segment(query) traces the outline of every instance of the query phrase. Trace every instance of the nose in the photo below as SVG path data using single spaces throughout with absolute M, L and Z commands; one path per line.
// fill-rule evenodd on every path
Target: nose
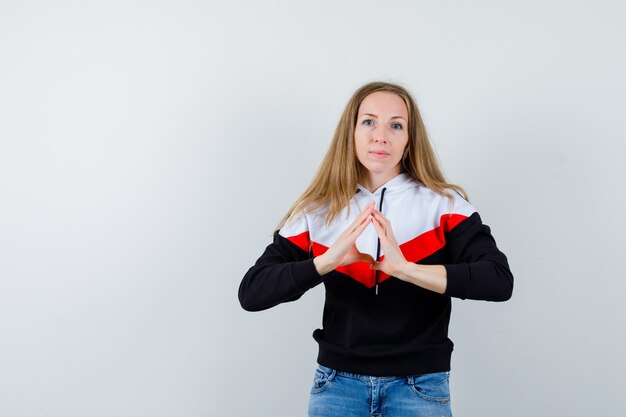
M 373 137 L 375 142 L 386 142 L 387 140 L 385 127 L 381 125 L 381 126 L 376 127 L 376 128 L 373 132 Z

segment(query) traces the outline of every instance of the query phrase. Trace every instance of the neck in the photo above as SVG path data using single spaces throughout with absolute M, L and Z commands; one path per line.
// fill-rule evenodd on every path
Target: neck
M 400 169 L 389 172 L 380 173 L 368 172 L 359 183 L 372 193 L 374 193 L 379 187 L 398 175 L 400 174 Z

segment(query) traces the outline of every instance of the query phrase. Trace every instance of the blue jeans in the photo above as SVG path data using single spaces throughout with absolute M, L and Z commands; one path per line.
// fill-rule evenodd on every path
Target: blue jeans
M 322 365 L 317 365 L 308 404 L 308 417 L 436 417 L 452 417 L 450 403 L 449 380 L 449 372 L 443 372 L 402 376 L 386 376 L 380 377 L 355 374 L 336 370 Z

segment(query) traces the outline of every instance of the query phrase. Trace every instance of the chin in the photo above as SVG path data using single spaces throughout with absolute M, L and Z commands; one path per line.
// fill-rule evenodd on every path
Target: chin
M 363 164 L 364 170 L 365 168 L 368 172 L 373 173 L 379 174 L 388 173 L 395 170 L 398 165 L 399 164 L 391 164 L 387 163 L 383 164 L 379 163 L 371 163 L 367 165 Z

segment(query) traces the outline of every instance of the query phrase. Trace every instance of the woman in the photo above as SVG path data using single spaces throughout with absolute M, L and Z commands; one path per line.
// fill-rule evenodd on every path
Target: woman
M 334 137 L 320 168 L 309 186 L 286 213 L 274 232 L 273 241 L 245 275 L 239 287 L 239 301 L 247 311 L 265 310 L 280 303 L 297 300 L 309 289 L 323 282 L 326 290 L 322 329 L 316 329 L 312 335 L 319 345 L 318 363 L 308 404 L 309 416 L 451 416 L 449 386 L 450 361 L 453 344 L 447 335 L 451 309 L 451 298 L 504 301 L 512 297 L 513 279 L 506 257 L 498 248 L 488 226 L 484 224 L 462 188 L 446 182 L 431 146 L 414 99 L 401 85 L 373 81 L 359 88 L 350 99 L 338 124 Z

